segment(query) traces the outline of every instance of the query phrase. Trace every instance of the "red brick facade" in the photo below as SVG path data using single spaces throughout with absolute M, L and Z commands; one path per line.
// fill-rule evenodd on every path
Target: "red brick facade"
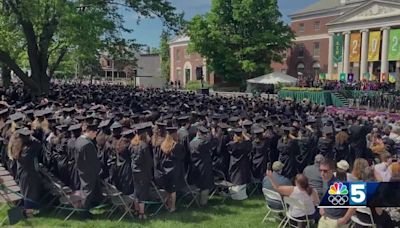
M 182 87 L 189 81 L 197 80 L 196 75 L 197 75 L 196 71 L 201 68 L 205 80 L 208 84 L 213 85 L 214 83 L 214 74 L 207 72 L 206 66 L 205 59 L 201 57 L 198 53 L 188 53 L 188 47 L 189 39 L 185 37 L 180 37 L 170 43 L 171 70 L 170 73 L 170 81 L 177 82 L 179 81 Z
M 288 74 L 295 77 L 316 78 L 321 73 L 327 73 L 328 69 L 329 40 L 328 31 L 326 24 L 336 18 L 336 16 L 331 16 L 329 17 L 324 17 L 302 20 L 296 20 L 291 23 L 291 27 L 296 35 L 296 39 L 293 48 L 288 50 L 283 64 L 277 63 L 272 63 L 271 67 L 276 71 L 286 72 Z

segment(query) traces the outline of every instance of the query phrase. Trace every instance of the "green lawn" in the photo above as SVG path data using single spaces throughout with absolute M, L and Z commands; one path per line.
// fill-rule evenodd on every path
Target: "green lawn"
M 219 198 L 212 199 L 208 208 L 195 208 L 187 210 L 180 208 L 174 213 L 162 212 L 155 217 L 149 218 L 148 221 L 142 222 L 135 219 L 130 220 L 126 219 L 117 224 L 117 217 L 112 220 L 107 220 L 104 215 L 96 215 L 94 220 L 80 221 L 77 216 L 72 218 L 65 223 L 61 217 L 56 217 L 50 213 L 45 213 L 35 218 L 19 222 L 16 226 L 45 227 L 94 227 L 98 228 L 103 227 L 150 227 L 165 228 L 188 227 L 227 227 L 231 228 L 238 227 L 242 228 L 247 227 L 277 227 L 277 223 L 270 223 L 262 224 L 261 221 L 265 215 L 266 211 L 263 196 L 259 195 L 244 201 L 237 201 L 227 200 L 222 205 L 222 200 Z M 0 213 L 3 217 L 5 214 L 5 209 Z

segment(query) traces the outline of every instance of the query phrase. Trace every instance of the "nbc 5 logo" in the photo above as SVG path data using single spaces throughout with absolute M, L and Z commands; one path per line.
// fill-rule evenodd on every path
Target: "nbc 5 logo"
M 349 201 L 350 206 L 365 206 L 367 202 L 367 192 L 366 183 L 349 183 L 350 191 L 350 203 Z

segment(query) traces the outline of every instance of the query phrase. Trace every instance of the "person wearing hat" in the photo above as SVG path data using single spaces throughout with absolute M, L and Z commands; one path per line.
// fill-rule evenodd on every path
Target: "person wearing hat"
M 100 161 L 97 156 L 97 148 L 94 141 L 97 135 L 97 123 L 88 124 L 85 130 L 81 136 L 75 141 L 75 165 L 80 181 L 80 189 L 82 196 L 82 209 L 86 210 L 81 215 L 83 219 L 91 217 L 89 210 L 98 203 L 101 195 L 100 186 L 100 180 L 99 176 L 101 169 L 101 165 Z
M 252 130 L 252 134 L 254 135 L 254 139 L 252 143 L 252 151 L 251 155 L 252 171 L 253 177 L 257 180 L 261 182 L 264 176 L 267 169 L 267 162 L 269 162 L 269 152 L 270 154 L 269 147 L 266 141 L 263 136 L 264 132 L 264 129 L 260 127 L 257 127 Z
M 229 174 L 230 180 L 234 185 L 231 189 L 232 194 L 232 198 L 236 200 L 242 200 L 247 199 L 246 186 L 251 181 L 250 174 L 251 170 L 250 157 L 252 148 L 251 141 L 247 140 L 243 134 L 244 129 L 238 128 L 233 130 L 234 134 L 233 139 L 228 145 L 230 156 Z
M 346 160 L 340 160 L 337 164 L 336 174 L 335 175 L 337 179 L 341 182 L 347 182 L 348 171 L 350 167 L 350 166 Z
M 31 129 L 34 131 L 33 136 L 41 142 L 44 142 L 46 138 L 50 132 L 50 128 L 49 123 L 46 117 L 45 118 L 45 114 L 44 110 L 37 110 L 39 111 L 35 111 L 34 114 L 35 119 L 32 123 L 31 125 Z
M 283 169 L 284 165 L 283 163 L 279 161 L 275 161 L 270 168 L 271 170 L 272 168 L 272 174 L 276 183 L 280 185 L 281 186 L 291 186 L 292 184 L 291 180 L 285 177 L 281 174 Z M 263 179 L 262 184 L 263 188 L 265 188 L 269 190 L 273 190 L 274 192 L 274 189 L 271 183 L 269 178 L 265 175 Z
M 133 194 L 134 190 L 133 181 L 133 176 L 131 162 L 131 156 L 129 148 L 130 143 L 133 138 L 135 134 L 134 130 L 129 129 L 122 132 L 121 135 L 122 137 L 117 141 L 115 151 L 115 156 L 116 161 L 114 169 L 113 183 L 119 191 L 120 191 L 125 195 L 129 195 Z
M 206 206 L 208 202 L 208 197 L 209 191 L 213 186 L 214 182 L 212 168 L 212 158 L 211 143 L 208 135 L 210 131 L 206 127 L 202 126 L 197 126 L 197 134 L 195 138 L 190 142 L 190 153 L 191 161 L 190 165 L 189 182 L 200 188 L 200 206 Z
M 71 125 L 67 130 L 71 133 L 70 137 L 67 142 L 67 149 L 68 162 L 67 166 L 69 170 L 68 173 L 69 173 L 68 178 L 71 179 L 67 182 L 64 183 L 69 183 L 69 187 L 73 190 L 75 191 L 80 189 L 80 179 L 78 174 L 78 170 L 76 168 L 76 149 L 75 144 L 77 139 L 81 136 L 82 132 L 82 125 L 80 124 L 74 124 L 76 125 Z
M 318 145 L 319 153 L 323 155 L 326 158 L 330 160 L 333 160 L 335 157 L 334 150 L 333 152 L 334 142 L 334 134 L 333 130 L 331 126 L 324 126 L 322 130 L 322 137 L 320 137 L 318 141 Z
M 6 135 L 8 128 L 7 124 L 6 124 L 8 117 L 9 111 L 6 107 L 6 109 L 2 109 L 0 112 L 0 138 L 3 140 L 0 140 L 0 163 L 5 167 L 6 167 L 6 163 L 8 159 L 6 152 L 7 150 L 5 149 L 7 144 L 6 139 Z
M 277 161 L 279 157 L 279 153 L 277 149 L 277 147 L 279 140 L 279 135 L 275 132 L 274 128 L 274 124 L 270 122 L 271 123 L 266 124 L 266 130 L 264 136 L 265 139 L 268 146 L 268 152 L 269 150 L 268 159 L 271 162 Z
M 228 147 L 228 143 L 231 141 L 228 129 L 230 129 L 230 126 L 225 123 L 219 123 L 217 126 L 217 130 L 214 135 L 212 135 L 213 139 L 211 140 L 216 144 L 215 147 L 215 151 L 213 154 L 213 168 L 218 171 L 222 172 L 225 178 L 229 176 L 229 166 L 230 156 Z
M 151 182 L 153 175 L 152 169 L 153 167 L 153 161 L 150 147 L 147 141 L 148 136 L 146 130 L 146 126 L 142 124 L 137 125 L 135 130 L 137 131 L 135 137 L 131 140 L 130 148 L 132 163 L 131 162 L 132 167 L 134 184 L 134 193 L 135 201 L 134 199 L 135 209 L 139 215 L 139 219 L 143 220 L 147 218 L 144 211 L 145 207 L 144 201 L 149 200 L 149 194 Z
M 56 168 L 55 174 L 66 186 L 71 186 L 71 176 L 72 172 L 73 164 L 69 164 L 68 147 L 67 149 L 68 141 L 71 137 L 71 132 L 67 130 L 70 128 L 66 125 L 60 125 L 56 127 L 56 132 L 55 137 L 52 138 L 50 142 L 51 146 L 51 152 L 53 153 L 53 157 Z
M 291 127 L 283 127 L 283 134 L 281 138 L 279 139 L 277 147 L 279 154 L 279 161 L 281 161 L 284 165 L 282 173 L 282 175 L 290 179 L 292 179 L 298 172 L 298 164 L 296 158 L 300 153 L 299 148 L 299 146 L 297 140 L 291 133 L 291 132 L 293 128 Z
M 109 118 L 108 120 L 105 120 L 101 121 L 98 127 L 100 129 L 96 137 L 96 144 L 98 151 L 98 157 L 101 163 L 101 167 L 102 167 L 100 176 L 103 178 L 108 178 L 109 176 L 109 172 L 107 162 L 109 157 L 106 150 L 107 146 L 107 142 L 110 140 L 111 136 L 111 131 L 109 127 L 111 122 Z
M 170 212 L 174 212 L 176 209 L 176 192 L 180 183 L 185 182 L 179 178 L 184 178 L 184 171 L 185 170 L 181 169 L 184 157 L 185 157 L 183 145 L 179 143 L 179 138 L 177 133 L 178 127 L 166 127 L 167 134 L 166 135 L 160 146 L 154 149 L 154 172 L 155 172 L 154 176 L 156 184 L 168 192 L 168 197 L 166 203 L 167 208 Z
M 24 200 L 24 211 L 27 216 L 30 217 L 33 215 L 33 209 L 38 209 L 40 200 L 42 196 L 42 188 L 41 177 L 36 167 L 38 167 L 38 158 L 41 148 L 39 142 L 35 139 L 31 137 L 33 132 L 26 128 L 22 128 L 15 131 L 10 142 L 9 147 L 9 151 L 10 159 L 14 161 L 17 167 L 15 178 L 18 182 L 21 189 L 21 192 L 24 197 L 30 200 Z

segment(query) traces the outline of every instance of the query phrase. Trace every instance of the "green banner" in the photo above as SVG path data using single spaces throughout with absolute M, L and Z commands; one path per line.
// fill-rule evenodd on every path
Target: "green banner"
M 320 73 L 319 76 L 320 81 L 321 80 L 325 80 L 326 78 L 326 73 Z
M 343 54 L 343 36 L 340 34 L 338 34 L 333 36 L 334 47 L 333 54 L 334 62 L 337 63 L 342 62 Z
M 346 81 L 346 73 L 341 73 L 340 76 L 340 81 Z
M 363 76 L 365 78 L 363 79 L 370 80 L 370 73 L 369 72 L 365 72 Z
M 392 29 L 390 32 L 390 36 L 389 53 L 389 61 L 395 61 L 400 60 L 400 29 Z

